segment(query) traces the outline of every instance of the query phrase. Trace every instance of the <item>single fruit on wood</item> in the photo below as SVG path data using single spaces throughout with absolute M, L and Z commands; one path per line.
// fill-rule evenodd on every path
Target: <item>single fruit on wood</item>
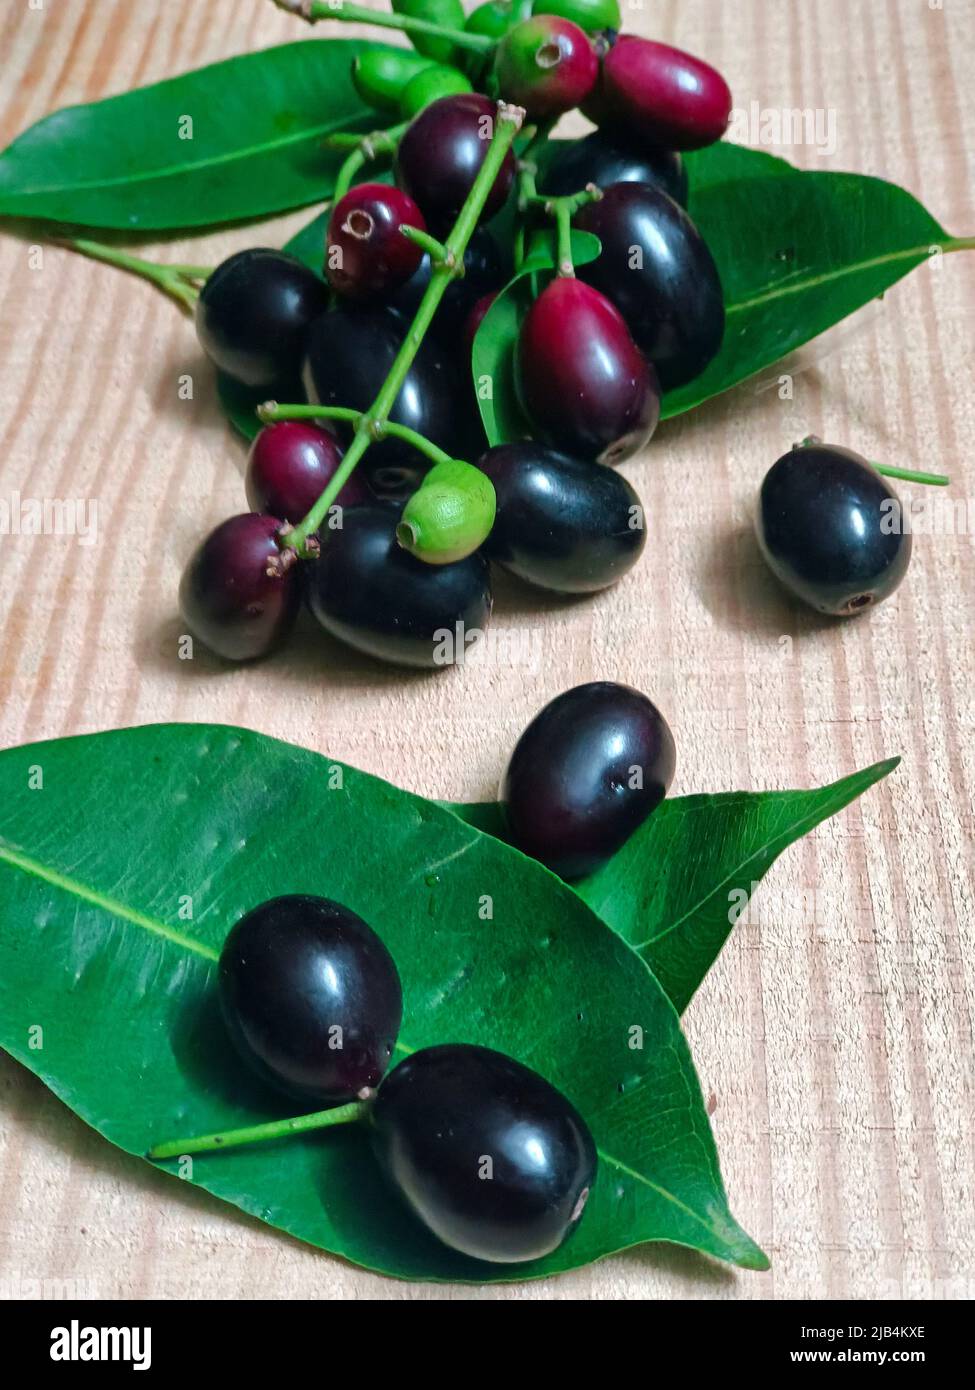
M 392 507 L 376 506 L 345 509 L 342 527 L 323 536 L 321 556 L 308 564 L 307 589 L 309 608 L 324 628 L 335 637 L 372 656 L 400 665 L 434 669 L 464 661 L 467 641 L 475 639 L 489 621 L 492 603 L 487 562 L 477 553 L 450 564 L 428 564 L 407 553 L 397 542 L 398 511 Z
M 724 333 L 725 314 L 721 281 L 709 249 L 687 213 L 662 192 L 644 183 L 619 183 L 605 189 L 603 198 L 582 207 L 575 224 L 600 238 L 601 255 L 579 269 L 579 275 L 608 297 L 622 314 L 639 348 L 653 363 L 664 391 L 695 379 L 719 351 Z
M 512 843 L 569 881 L 593 872 L 614 854 L 662 801 L 674 775 L 676 754 L 673 736 L 662 714 L 647 697 L 630 687 L 610 682 L 592 682 L 567 691 L 550 702 L 526 728 L 514 749 L 502 782 L 500 794 Z
M 622 34 L 605 36 L 599 81 L 583 110 L 598 126 L 620 129 L 652 146 L 674 150 L 691 150 L 705 147 L 720 139 L 728 125 L 732 107 L 732 95 L 723 77 L 711 66 L 681 50 L 637 36 Z
M 217 654 L 231 661 L 244 661 L 263 656 L 279 644 L 293 624 L 299 601 L 296 568 L 284 568 L 277 538 L 283 523 L 277 517 L 247 513 L 229 518 L 210 533 L 193 554 L 183 574 L 179 594 L 180 611 L 191 632 Z
M 526 440 L 488 449 L 476 462 L 493 482 L 496 495 L 496 519 L 484 548 L 489 557 L 520 578 L 543 589 L 564 593 L 595 592 L 614 583 L 637 562 L 646 540 L 643 511 L 636 492 L 620 472 L 571 457 Z
M 660 395 L 656 374 L 636 346 L 621 315 L 606 297 L 580 280 L 560 277 L 552 281 L 533 303 L 524 320 L 518 342 L 516 380 L 521 401 L 531 421 L 556 447 L 576 456 L 614 465 L 635 453 L 649 440 L 659 419 Z
M 444 1244 L 476 1259 L 498 1263 L 514 1263 L 538 1259 L 559 1247 L 581 1220 L 597 1171 L 597 1152 L 586 1123 L 565 1096 L 537 1073 L 499 1052 L 467 1044 L 449 1044 L 420 1049 L 395 1067 L 381 1085 L 372 1110 L 373 1144 L 381 1166 L 419 1220 Z
M 246 386 L 264 390 L 273 395 L 278 384 L 292 382 L 300 372 L 308 329 L 313 320 L 327 308 L 328 290 L 324 283 L 297 258 L 276 250 L 254 248 L 234 254 L 215 268 L 200 291 L 195 318 L 198 338 L 207 355 L 221 371 Z
M 246 913 L 231 930 L 221 951 L 218 976 L 221 1007 L 231 1038 L 242 1057 L 261 1077 L 279 1089 L 313 1105 L 327 1105 L 351 1100 L 378 1085 L 389 1064 L 402 1020 L 402 989 L 394 960 L 377 934 L 356 914 L 335 901 L 308 895 L 288 895 L 269 900 Z
M 816 611 L 835 616 L 851 616 L 869 609 L 890 595 L 905 577 L 912 551 L 912 534 L 904 525 L 901 503 L 886 481 L 862 456 L 846 448 L 817 442 L 794 447 L 771 467 L 761 485 L 755 526 L 760 547 L 769 567 L 786 588 Z

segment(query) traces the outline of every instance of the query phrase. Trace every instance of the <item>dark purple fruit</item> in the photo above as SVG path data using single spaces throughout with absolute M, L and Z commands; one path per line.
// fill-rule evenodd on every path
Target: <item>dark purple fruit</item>
M 341 528 L 328 532 L 319 558 L 308 565 L 308 606 L 326 631 L 355 648 L 379 659 L 401 665 L 428 669 L 464 661 L 466 638 L 474 638 L 488 624 L 492 603 L 488 565 L 479 553 L 449 564 L 427 564 L 400 547 L 395 536 L 400 516 L 397 508 L 378 506 L 345 509 Z
M 723 77 L 712 66 L 681 50 L 631 34 L 605 35 L 599 80 L 583 111 L 600 127 L 621 130 L 653 147 L 683 151 L 701 148 L 719 140 L 727 127 L 732 107 L 732 95 Z
M 629 687 L 610 682 L 594 682 L 576 687 L 551 700 L 525 729 L 514 750 L 503 778 L 500 794 L 512 843 L 569 881 L 593 872 L 611 857 L 662 801 L 675 773 L 675 748 L 672 734 L 662 714 L 646 696 Z
M 501 288 L 508 277 L 507 267 L 497 242 L 488 229 L 476 228 L 464 256 L 465 275 L 452 280 L 444 293 L 433 322 L 433 331 L 445 342 L 454 342 L 474 304 L 485 295 Z M 431 264 L 429 255 L 424 254 L 418 269 L 408 282 L 388 300 L 389 306 L 411 320 L 431 280 Z
M 309 332 L 304 381 L 311 402 L 365 411 L 370 408 L 383 385 L 409 327 L 401 317 L 387 309 L 357 309 L 350 306 L 337 308 L 319 318 Z M 432 338 L 425 338 L 413 362 L 388 418 L 419 432 L 453 456 L 468 457 L 468 414 L 457 408 L 460 392 L 459 362 L 450 358 Z M 391 438 L 372 444 L 360 467 L 376 492 L 400 495 L 413 489 L 430 467 L 429 459 L 401 441 Z M 351 432 L 349 426 L 335 425 L 347 440 Z
M 656 374 L 638 350 L 621 315 L 605 296 L 576 278 L 556 278 L 546 288 L 527 312 L 520 334 L 517 355 L 517 382 L 522 403 L 532 422 L 556 447 L 576 456 L 612 465 L 634 455 L 649 439 L 659 419 L 660 395 Z
M 599 63 L 589 35 L 576 24 L 559 16 L 546 14 L 536 16 L 510 29 L 500 41 L 495 51 L 494 73 L 501 99 L 525 108 L 530 119 L 535 121 L 552 119 L 580 105 L 592 91 L 599 73 Z
M 497 297 L 497 290 L 483 296 L 474 303 L 464 323 L 462 333 L 462 340 L 468 353 L 473 349 L 474 341 L 480 326 Z
M 637 345 L 655 366 L 663 390 L 680 386 L 698 376 L 719 350 L 724 332 L 725 314 L 721 282 L 711 253 L 688 214 L 665 194 L 645 183 L 620 183 L 605 189 L 603 198 L 581 208 L 575 225 L 599 237 L 602 254 L 579 269 L 579 275 L 606 296 L 623 316 Z
M 340 296 L 358 301 L 375 300 L 386 296 L 409 280 L 419 265 L 424 252 L 400 231 L 405 225 L 425 232 L 425 221 L 415 201 L 400 189 L 377 183 L 365 183 L 352 188 L 335 206 L 329 219 L 326 247 L 325 273 L 330 285 Z
M 466 199 L 483 162 L 493 134 L 496 104 L 483 95 L 471 93 L 445 97 L 433 102 L 413 120 L 399 143 L 395 163 L 396 181 L 419 205 L 433 234 L 440 236 L 449 231 Z M 498 211 L 509 195 L 515 177 L 515 159 L 509 150 L 486 202 L 481 219 L 487 221 Z
M 348 1101 L 377 1086 L 386 1072 L 402 1020 L 402 990 L 395 963 L 381 939 L 359 916 L 340 904 L 318 896 L 290 895 L 272 899 L 246 913 L 231 930 L 221 951 L 218 981 L 223 1016 L 238 1052 L 266 1082 L 314 1106 Z
M 580 1221 L 595 1179 L 598 1155 L 587 1125 L 566 1097 L 537 1073 L 499 1052 L 467 1044 L 448 1044 L 421 1049 L 396 1066 L 380 1087 L 372 1112 L 374 1147 L 380 1164 L 420 1221 L 444 1244 L 478 1260 L 512 1264 L 538 1259 L 558 1248 Z
M 179 594 L 180 611 L 191 632 L 219 655 L 234 662 L 262 657 L 276 646 L 290 630 L 299 602 L 296 568 L 282 568 L 281 553 L 276 538 L 283 522 L 275 517 L 248 513 L 229 518 L 208 535 L 192 556 L 182 576 Z
M 342 461 L 342 450 L 334 434 L 310 421 L 284 420 L 264 427 L 255 438 L 249 451 L 245 480 L 247 500 L 252 511 L 270 514 L 295 524 L 302 520 L 323 491 Z M 345 506 L 370 501 L 372 495 L 355 471 L 335 499 L 338 505 Z
M 277 385 L 297 379 L 304 355 L 306 336 L 310 323 L 328 307 L 328 287 L 301 261 L 280 251 L 254 247 L 231 256 L 215 268 L 201 290 L 196 310 L 196 330 L 204 351 L 221 371 L 248 387 L 265 389 L 272 395 Z
M 597 130 L 582 139 L 554 142 L 557 153 L 539 181 L 539 191 L 550 196 L 566 196 L 582 190 L 591 183 L 604 190 L 617 183 L 645 183 L 658 188 L 680 204 L 686 206 L 688 190 L 687 174 L 681 156 L 676 152 L 649 147 L 624 133 Z
M 496 521 L 484 549 L 490 558 L 522 579 L 542 588 L 563 593 L 593 592 L 613 584 L 634 565 L 644 547 L 646 535 L 640 499 L 628 481 L 615 470 L 575 459 L 532 442 L 518 442 L 491 448 L 475 462 L 494 483 L 497 503 Z
M 849 617 L 876 605 L 895 591 L 907 571 L 912 549 L 912 532 L 902 525 L 902 505 L 885 480 L 864 458 L 847 448 L 818 442 L 794 447 L 771 467 L 761 486 L 755 526 L 760 548 L 773 573 L 793 594 L 820 613 Z

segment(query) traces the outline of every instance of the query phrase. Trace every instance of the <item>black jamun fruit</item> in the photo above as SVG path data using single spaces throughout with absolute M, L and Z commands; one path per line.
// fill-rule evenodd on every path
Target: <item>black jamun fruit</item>
M 492 603 L 487 561 L 478 553 L 448 564 L 427 564 L 400 547 L 395 534 L 400 515 L 394 506 L 346 507 L 340 528 L 323 535 L 321 555 L 307 566 L 307 597 L 312 613 L 327 631 L 347 644 L 382 660 L 405 666 L 434 668 L 463 661 L 466 635 L 473 640 L 489 621 Z
M 398 145 L 395 163 L 396 182 L 419 204 L 433 235 L 445 235 L 455 221 L 473 185 L 489 147 L 497 112 L 495 102 L 476 92 L 444 97 L 433 102 L 413 120 Z M 509 149 L 487 199 L 481 217 L 485 222 L 498 212 L 510 193 L 515 178 L 515 158 Z
M 612 185 L 623 182 L 643 183 L 658 188 L 683 206 L 687 206 L 688 178 L 681 156 L 677 152 L 654 148 L 621 132 L 597 130 L 580 139 L 553 142 L 557 152 L 539 181 L 539 191 L 549 196 L 568 196 L 594 184 L 605 192 Z
M 568 690 L 545 706 L 520 736 L 503 777 L 500 793 L 511 843 L 569 881 L 591 873 L 612 856 L 663 800 L 674 774 L 676 757 L 674 739 L 663 715 L 645 695 L 629 687 L 611 682 L 592 682 Z
M 219 961 L 219 997 L 226 1024 L 239 1053 L 261 1077 L 279 1089 L 316 1106 L 349 1101 L 380 1084 L 392 1055 L 402 1018 L 402 990 L 395 964 L 384 943 L 358 915 L 332 900 L 308 895 L 288 895 L 269 900 L 246 913 L 228 933 Z
M 305 338 L 311 322 L 328 308 L 328 288 L 306 265 L 291 255 L 273 249 L 253 248 L 234 254 L 215 268 L 201 290 L 196 309 L 196 330 L 203 349 L 219 370 L 246 386 L 274 394 L 298 379 L 305 350 Z
M 497 502 L 496 521 L 484 549 L 489 557 L 520 578 L 539 587 L 561 593 L 595 592 L 614 583 L 635 564 L 643 549 L 646 536 L 643 513 L 638 496 L 628 481 L 618 471 L 571 457 L 527 440 L 494 447 L 475 461 L 494 483 Z
M 907 571 L 912 549 L 912 534 L 902 523 L 902 510 L 897 496 L 868 461 L 851 450 L 818 442 L 796 446 L 772 465 L 761 486 L 755 528 L 762 553 L 773 573 L 794 595 L 819 612 L 835 616 L 852 616 L 880 603 L 896 589 Z
M 581 1220 L 597 1171 L 597 1151 L 586 1124 L 566 1097 L 536 1072 L 497 1051 L 467 1044 L 449 1044 L 420 1049 L 393 1069 L 380 1087 L 372 1111 L 373 1143 L 381 1166 L 417 1217 L 443 1244 L 478 1260 L 513 1264 L 538 1259 L 557 1249 Z

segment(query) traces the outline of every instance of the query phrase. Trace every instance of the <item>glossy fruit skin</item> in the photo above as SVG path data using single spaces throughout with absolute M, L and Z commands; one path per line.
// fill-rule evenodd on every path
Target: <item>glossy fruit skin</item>
M 354 648 L 396 665 L 434 669 L 450 663 L 449 644 L 454 642 L 458 623 L 466 633 L 486 627 L 492 604 L 487 562 L 478 552 L 451 564 L 435 565 L 416 559 L 399 546 L 396 537 L 399 510 L 378 505 L 345 509 L 342 528 L 329 533 L 319 558 L 307 566 L 307 597 L 312 613 L 327 631 Z
M 646 696 L 629 687 L 610 682 L 594 682 L 576 687 L 551 700 L 526 728 L 513 751 L 500 790 L 511 841 L 526 854 L 541 861 L 567 881 L 592 873 L 616 852 L 662 801 L 674 775 L 676 757 L 673 736 L 661 713 Z M 631 785 L 639 778 L 643 786 Z
M 527 441 L 495 446 L 475 461 L 494 483 L 497 505 L 495 523 L 484 549 L 489 558 L 520 578 L 543 589 L 563 593 L 594 592 L 613 584 L 637 562 L 646 540 L 642 509 L 636 492 L 622 474 Z
M 494 70 L 501 98 L 524 108 L 532 120 L 543 120 L 555 117 L 580 105 L 593 90 L 599 73 L 599 63 L 589 35 L 576 24 L 554 15 L 539 15 L 511 29 L 501 40 L 496 49 Z
M 472 93 L 441 98 L 423 110 L 412 122 L 399 143 L 395 163 L 396 183 L 412 196 L 421 209 L 433 234 L 439 237 L 448 233 L 469 193 L 486 155 L 496 115 L 496 104 L 483 95 Z M 480 220 L 486 221 L 499 211 L 511 191 L 515 174 L 515 158 L 509 149 L 486 202 Z
M 660 395 L 656 374 L 637 349 L 621 315 L 605 296 L 576 278 L 556 278 L 546 287 L 525 316 L 518 342 L 516 380 L 523 405 L 534 425 L 558 448 L 576 456 L 614 465 L 635 453 L 649 440 L 659 419 Z
M 387 1069 L 402 1021 L 402 989 L 394 960 L 377 934 L 354 912 L 329 899 L 307 895 L 289 895 L 272 899 L 248 911 L 228 933 L 219 960 L 218 987 L 222 1014 L 238 1052 L 265 1081 L 314 1107 L 349 1101 L 379 1084 Z
M 609 36 L 601 64 L 600 79 L 584 111 L 598 126 L 621 129 L 655 147 L 683 151 L 706 147 L 721 138 L 729 123 L 733 97 L 723 77 L 711 66 L 684 51 L 634 35 Z
M 597 130 L 582 139 L 563 142 L 562 147 L 539 181 L 539 191 L 550 196 L 565 196 L 578 192 L 592 182 L 604 191 L 614 184 L 625 182 L 645 183 L 658 188 L 683 206 L 687 206 L 688 178 L 681 156 L 676 152 L 648 147 L 623 133 Z
M 498 1052 L 469 1044 L 448 1044 L 421 1049 L 396 1066 L 381 1085 L 372 1111 L 373 1145 L 381 1166 L 419 1220 L 446 1245 L 476 1259 L 498 1263 L 518 1263 L 541 1258 L 560 1246 L 582 1217 L 596 1175 L 597 1151 L 585 1122 L 565 1096 L 534 1071 Z M 484 1177 L 486 1159 L 492 1161 L 491 1177 Z
M 644 183 L 618 183 L 604 190 L 604 197 L 581 208 L 575 225 L 598 236 L 603 248 L 596 260 L 578 268 L 580 277 L 607 296 L 623 316 L 638 346 L 654 365 L 664 391 L 695 379 L 719 351 L 724 334 L 725 314 L 721 281 L 711 253 L 688 214 L 665 194 Z
M 423 255 L 423 251 L 400 232 L 405 225 L 425 232 L 426 225 L 421 212 L 413 200 L 400 189 L 376 183 L 365 183 L 354 187 L 335 205 L 328 223 L 324 272 L 332 289 L 344 298 L 361 302 L 382 298 L 403 284 L 416 272 Z
M 296 568 L 270 575 L 266 570 L 280 558 L 280 551 L 275 539 L 283 521 L 272 516 L 247 513 L 229 518 L 208 535 L 193 554 L 182 576 L 179 594 L 180 611 L 191 632 L 222 658 L 239 662 L 261 657 L 278 645 L 293 625 L 299 600 Z
M 621 27 L 621 16 L 618 0 L 534 0 L 532 7 L 532 15 L 556 15 L 573 22 L 589 34 L 608 29 L 617 30 Z
M 352 82 L 359 95 L 368 105 L 391 114 L 399 111 L 401 98 L 409 81 L 417 74 L 432 65 L 430 59 L 404 48 L 378 45 L 373 48 L 364 50 L 355 58 L 352 68 Z
M 383 385 L 408 328 L 408 322 L 387 308 L 359 308 L 342 306 L 320 317 L 309 330 L 304 382 L 311 402 L 363 411 L 369 409 Z M 430 335 L 420 347 L 389 417 L 392 421 L 418 431 L 454 457 L 466 457 L 468 423 L 465 414 L 456 408 L 460 393 L 457 362 L 451 361 Z M 374 490 L 398 495 L 416 486 L 431 465 L 428 459 L 403 442 L 391 438 L 372 444 L 360 467 Z M 335 425 L 343 440 L 348 438 L 349 426 Z
M 756 518 L 756 532 L 762 553 L 774 574 L 788 590 L 818 612 L 835 616 L 852 616 L 881 602 L 897 588 L 907 571 L 912 551 L 912 534 L 899 523 L 903 515 L 899 501 L 883 477 L 861 455 L 843 447 L 818 443 L 795 447 L 774 463 L 762 482 Z
M 284 420 L 265 426 L 256 436 L 249 451 L 245 476 L 245 490 L 250 510 L 279 517 L 294 524 L 302 520 L 323 491 L 341 462 L 342 450 L 335 435 L 310 421 Z M 372 501 L 369 491 L 357 473 L 353 472 L 335 500 L 340 507 Z
M 461 71 L 449 65 L 434 64 L 418 73 L 405 85 L 400 97 L 399 112 L 402 119 L 411 119 L 435 100 L 445 96 L 473 92 L 473 86 Z
M 488 229 L 481 227 L 475 230 L 464 256 L 465 275 L 452 280 L 444 294 L 433 322 L 433 332 L 445 340 L 455 340 L 474 304 L 486 294 L 499 290 L 506 281 L 508 273 L 504 258 L 496 240 Z M 412 319 L 430 281 L 432 269 L 429 255 L 424 255 L 415 274 L 400 290 L 390 297 L 389 305 L 406 318 Z
M 204 351 L 220 370 L 248 387 L 267 389 L 270 394 L 279 383 L 294 380 L 300 371 L 309 324 L 327 308 L 328 289 L 308 267 L 294 257 L 272 249 L 254 248 L 234 254 L 215 268 L 201 290 L 196 310 L 196 331 Z

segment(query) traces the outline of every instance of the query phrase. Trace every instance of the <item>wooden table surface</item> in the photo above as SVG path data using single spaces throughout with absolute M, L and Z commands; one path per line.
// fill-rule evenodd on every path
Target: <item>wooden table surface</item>
M 975 257 L 931 262 L 801 356 L 792 401 L 782 401 L 766 376 L 661 429 L 646 454 L 625 468 L 646 503 L 651 537 L 641 564 L 618 589 L 567 606 L 503 587 L 496 622 L 538 633 L 538 670 L 474 666 L 432 679 L 380 669 L 332 645 L 233 672 L 175 657 L 177 576 L 198 535 L 242 505 L 242 450 L 222 418 L 189 321 L 148 284 L 52 247 L 31 270 L 28 240 L 0 237 L 0 465 L 3 495 L 96 498 L 98 541 L 1 536 L 0 746 L 159 719 L 236 722 L 326 752 L 431 796 L 488 798 L 517 732 L 560 689 L 601 676 L 644 688 L 668 712 L 680 750 L 676 792 L 815 785 L 896 752 L 904 765 L 884 784 L 787 853 L 772 870 L 686 1017 L 734 1212 L 773 1258 L 769 1274 L 735 1272 L 671 1247 L 646 1247 L 555 1280 L 485 1290 L 397 1284 L 310 1249 L 110 1148 L 12 1060 L 0 1059 L 0 1293 L 17 1297 L 30 1279 L 74 1279 L 76 1291 L 102 1297 L 655 1298 L 971 1297 L 975 1289 L 975 1142 L 973 1138 L 975 622 Z M 779 150 L 804 167 L 862 170 L 906 185 L 954 233 L 975 233 L 973 182 L 975 7 L 972 0 L 656 0 L 626 13 L 627 26 L 700 52 L 728 75 L 739 106 L 818 108 L 835 113 L 835 151 Z M 950 472 L 969 524 L 916 538 L 911 573 L 893 601 L 854 623 L 824 626 L 787 604 L 765 574 L 746 526 L 761 475 L 790 442 L 810 432 L 889 461 Z M 8 0 L 0 20 L 3 144 L 43 113 L 309 32 L 265 1 Z M 309 213 L 151 249 L 163 259 L 210 263 L 249 243 L 279 244 Z M 177 378 L 191 372 L 196 399 L 180 400 Z

